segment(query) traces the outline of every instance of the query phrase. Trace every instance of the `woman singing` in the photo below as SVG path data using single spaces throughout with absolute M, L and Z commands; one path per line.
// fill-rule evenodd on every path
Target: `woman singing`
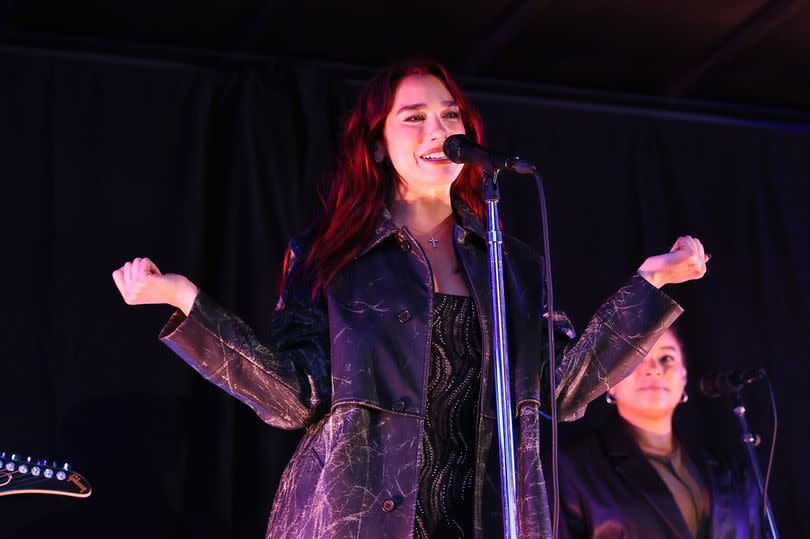
M 285 261 L 285 279 L 273 320 L 273 338 L 260 344 L 246 325 L 180 274 L 162 274 L 151 260 L 138 257 L 112 273 L 116 284 L 128 304 L 167 303 L 177 308 L 159 338 L 209 380 L 249 405 L 267 424 L 286 429 L 305 429 L 304 437 L 284 473 L 273 504 L 267 538 L 422 537 L 493 537 L 503 534 L 493 389 L 488 251 L 483 230 L 482 171 L 475 166 L 454 164 L 442 152 L 444 140 L 455 133 L 482 142 L 482 120 L 444 67 L 431 61 L 408 61 L 383 69 L 367 84 L 347 122 L 320 218 L 308 233 L 292 240 Z M 555 315 L 559 363 L 557 404 L 563 419 L 579 418 L 587 403 L 628 374 L 682 310 L 658 289 L 663 285 L 702 277 L 706 260 L 699 240 L 680 237 L 670 252 L 648 258 L 623 287 L 600 308 L 578 341 L 565 315 Z M 505 288 L 513 396 L 517 415 L 519 519 L 522 537 L 546 537 L 550 529 L 543 476 L 539 458 L 539 410 L 548 404 L 543 305 L 540 257 L 518 240 L 504 236 Z

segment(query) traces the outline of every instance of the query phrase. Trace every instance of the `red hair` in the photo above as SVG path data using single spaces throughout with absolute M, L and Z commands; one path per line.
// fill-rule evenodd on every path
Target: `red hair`
M 373 157 L 376 144 L 383 141 L 383 131 L 385 120 L 393 104 L 396 91 L 402 79 L 410 75 L 433 75 L 443 83 L 457 105 L 467 136 L 479 143 L 483 143 L 483 124 L 480 116 L 444 66 L 432 60 L 407 60 L 390 66 L 380 71 L 367 83 L 347 121 L 329 185 L 322 192 L 323 212 L 311 247 L 305 258 L 305 268 L 313 284 L 313 297 L 321 286 L 326 286 L 343 266 L 354 258 L 371 238 L 376 221 L 386 203 L 394 193 L 398 175 L 387 158 L 378 164 Z M 466 164 L 451 187 L 451 196 L 465 203 L 480 220 L 484 216 L 484 206 L 482 200 L 482 173 L 480 167 Z

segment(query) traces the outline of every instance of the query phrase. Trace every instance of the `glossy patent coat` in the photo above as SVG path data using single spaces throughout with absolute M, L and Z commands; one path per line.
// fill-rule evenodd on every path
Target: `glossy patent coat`
M 249 405 L 268 424 L 287 429 L 306 429 L 306 433 L 285 471 L 276 494 L 267 531 L 267 538 L 407 538 L 413 535 L 421 453 L 434 292 L 430 266 L 424 252 L 406 228 L 399 229 L 384 210 L 366 247 L 314 299 L 294 263 L 273 320 L 273 339 L 261 344 L 243 323 L 201 292 L 187 318 L 176 312 L 161 334 L 161 339 L 206 378 Z M 544 480 L 539 455 L 539 411 L 548 401 L 541 375 L 546 365 L 544 302 L 540 291 L 541 259 L 518 240 L 505 236 L 504 247 L 508 345 L 516 419 L 518 508 L 521 537 L 548 537 L 550 530 Z M 578 340 L 564 315 L 555 316 L 559 418 L 579 418 L 588 402 L 633 370 L 659 336 L 681 312 L 680 307 L 637 275 L 603 304 Z M 477 421 L 473 519 L 476 537 L 502 537 L 500 486 L 493 390 L 491 306 L 487 249 L 482 225 L 468 209 L 457 204 L 453 246 L 479 311 L 483 348 L 479 414 Z M 290 249 L 300 258 L 303 248 L 293 241 Z

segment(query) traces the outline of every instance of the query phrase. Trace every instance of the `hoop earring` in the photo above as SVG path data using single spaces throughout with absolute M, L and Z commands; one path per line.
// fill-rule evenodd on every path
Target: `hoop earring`
M 688 394 L 684 391 L 680 400 L 681 403 L 687 403 L 689 399 Z
M 615 404 L 616 400 L 617 399 L 608 392 L 606 392 L 605 395 L 605 399 L 607 403 L 612 405 Z

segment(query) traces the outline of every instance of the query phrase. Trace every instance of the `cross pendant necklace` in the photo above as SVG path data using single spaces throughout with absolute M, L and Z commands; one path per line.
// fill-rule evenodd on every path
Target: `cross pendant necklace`
M 435 236 L 440 236 L 446 232 L 449 217 L 434 227 L 432 231 L 426 233 L 419 230 L 411 225 L 407 225 L 419 242 L 428 242 L 434 250 L 436 249 L 441 240 Z

